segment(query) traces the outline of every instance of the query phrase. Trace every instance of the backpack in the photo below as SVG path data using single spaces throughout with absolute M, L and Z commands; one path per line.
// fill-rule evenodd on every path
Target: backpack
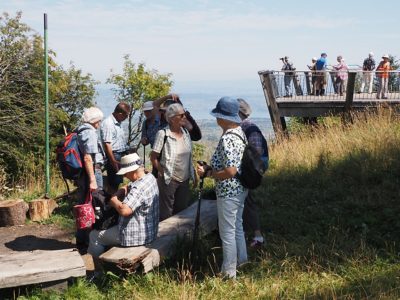
M 228 132 L 228 133 L 239 137 L 245 145 L 245 147 L 241 161 L 241 174 L 237 173 L 236 176 L 240 181 L 243 186 L 248 189 L 256 189 L 261 184 L 264 172 L 264 163 L 261 156 L 253 145 L 246 143 L 244 139 L 240 135 L 233 132 Z
M 264 164 L 264 172 L 267 171 L 267 170 L 269 166 L 269 156 L 268 145 L 266 140 L 260 129 L 255 125 L 251 125 L 245 130 L 244 131 L 245 134 L 247 139 L 250 140 L 251 133 L 258 132 L 262 138 L 262 144 L 263 152 L 261 156 Z
M 95 222 L 92 227 L 97 230 L 104 230 L 118 224 L 119 215 L 117 211 L 112 207 L 108 204 L 111 197 L 112 196 L 102 189 L 98 189 L 92 192 L 92 204 L 94 209 L 95 215 Z
M 83 128 L 78 131 L 74 131 L 68 134 L 64 139 L 60 141 L 56 148 L 57 161 L 63 177 L 65 179 L 76 180 L 80 177 L 83 170 L 83 157 L 79 149 L 77 135 L 88 128 Z

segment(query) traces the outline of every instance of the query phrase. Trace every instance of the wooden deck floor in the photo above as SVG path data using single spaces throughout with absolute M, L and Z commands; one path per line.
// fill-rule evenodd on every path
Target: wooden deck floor
M 276 102 L 279 109 L 279 112 L 282 117 L 311 117 L 324 116 L 341 113 L 344 111 L 345 103 L 345 96 L 332 95 L 320 96 L 311 96 L 307 95 L 305 96 L 296 96 L 289 98 L 277 98 Z M 395 106 L 400 106 L 400 93 L 392 93 L 388 95 L 388 99 L 376 99 L 376 94 L 354 94 L 354 98 L 351 106 L 353 110 L 357 111 L 369 109 L 376 109 L 377 107 L 388 106 L 397 107 Z

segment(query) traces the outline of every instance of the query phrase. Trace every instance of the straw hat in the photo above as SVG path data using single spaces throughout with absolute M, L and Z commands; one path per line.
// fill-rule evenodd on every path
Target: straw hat
M 129 172 L 135 171 L 141 167 L 143 163 L 137 153 L 132 153 L 134 154 L 129 154 L 122 157 L 121 159 L 120 166 L 120 170 L 115 174 L 119 175 L 123 175 Z

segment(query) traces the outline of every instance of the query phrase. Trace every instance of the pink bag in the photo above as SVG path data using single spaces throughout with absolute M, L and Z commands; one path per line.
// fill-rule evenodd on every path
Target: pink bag
M 74 217 L 75 215 L 76 225 L 77 229 L 91 229 L 93 224 L 95 223 L 95 215 L 92 203 L 92 195 L 90 191 L 89 191 L 84 204 L 76 205 L 73 207 Z

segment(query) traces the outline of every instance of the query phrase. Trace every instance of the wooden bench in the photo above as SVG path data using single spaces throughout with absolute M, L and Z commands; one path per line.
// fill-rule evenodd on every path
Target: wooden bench
M 61 250 L 54 250 L 48 251 L 42 250 L 15 252 L 0 255 L 0 289 L 47 282 L 54 282 L 62 280 L 66 280 L 72 277 L 77 277 L 86 276 L 86 268 L 82 259 L 78 251 L 74 249 L 65 249 Z
M 133 247 L 114 247 L 101 255 L 100 259 L 104 262 L 117 265 L 121 269 L 131 272 L 141 265 L 143 266 L 145 274 L 155 267 L 159 265 L 163 257 L 171 255 L 174 248 L 174 244 L 178 237 L 182 237 L 186 235 L 191 235 L 193 232 L 198 203 L 196 200 L 191 206 L 179 213 L 159 223 L 159 229 L 157 239 L 150 244 L 145 246 Z M 217 209 L 215 200 L 202 200 L 201 205 L 200 224 L 201 232 L 205 234 L 209 233 L 217 228 Z

